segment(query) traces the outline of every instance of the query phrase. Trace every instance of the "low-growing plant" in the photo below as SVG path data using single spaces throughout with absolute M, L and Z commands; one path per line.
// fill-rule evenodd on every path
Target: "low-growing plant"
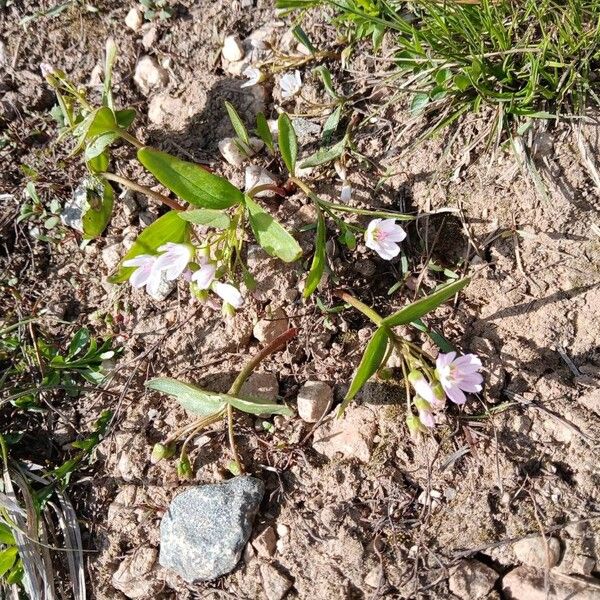
M 0 388 L 4 393 L 2 402 L 10 402 L 18 408 L 36 410 L 43 408 L 40 397 L 48 393 L 63 391 L 70 396 L 78 396 L 85 381 L 97 386 L 103 382 L 110 368 L 106 368 L 121 354 L 121 349 L 114 348 L 110 339 L 99 342 L 87 328 L 81 328 L 73 336 L 65 351 L 62 351 L 56 342 L 33 329 L 36 319 L 32 318 L 9 325 L 0 330 Z
M 194 385 L 170 378 L 155 378 L 146 382 L 146 387 L 174 397 L 189 413 L 200 415 L 199 419 L 183 427 L 154 447 L 152 457 L 155 462 L 175 455 L 177 442 L 183 440 L 178 455 L 177 468 L 180 478 L 189 478 L 192 474 L 187 448 L 190 442 L 201 430 L 226 418 L 228 425 L 228 435 L 232 458 L 229 468 L 234 475 L 243 472 L 244 468 L 237 452 L 234 436 L 234 410 L 259 416 L 276 415 L 292 416 L 293 412 L 290 408 L 281 404 L 267 403 L 259 399 L 238 396 L 243 385 L 260 363 L 287 344 L 297 333 L 295 329 L 291 329 L 275 339 L 250 359 L 238 375 L 226 394 L 201 389 Z
M 422 331 L 428 331 L 420 319 L 457 293 L 468 284 L 469 279 L 465 278 L 442 286 L 430 294 L 404 307 L 395 313 L 384 318 L 347 292 L 338 292 L 339 297 L 369 318 L 377 327 L 364 350 L 362 358 L 337 415 L 342 415 L 348 405 L 356 396 L 370 378 L 378 372 L 383 372 L 390 357 L 395 353 L 400 362 L 406 390 L 407 413 L 406 422 L 411 433 L 424 432 L 435 426 L 435 414 L 445 409 L 446 398 L 459 405 L 466 403 L 465 392 L 480 392 L 483 379 L 479 372 L 482 366 L 481 362 L 475 355 L 469 354 L 457 358 L 457 353 L 449 348 L 444 339 L 440 345 L 440 336 L 431 338 L 447 352 L 440 353 L 435 361 L 427 352 L 395 331 L 395 327 L 411 325 Z
M 588 106 L 598 104 L 598 87 L 594 73 L 600 63 L 600 2 L 596 0 L 568 0 L 562 3 L 551 0 L 476 0 L 441 2 L 426 0 L 411 3 L 397 0 L 276 0 L 280 9 L 303 10 L 320 5 L 332 6 L 336 11 L 335 22 L 348 33 L 351 42 L 370 36 L 376 49 L 385 33 L 389 32 L 397 49 L 394 56 L 395 70 L 385 81 L 397 87 L 398 93 L 412 95 L 411 109 L 414 113 L 427 112 L 434 116 L 428 135 L 451 123 L 468 112 L 478 112 L 483 106 L 492 107 L 495 115 L 488 124 L 487 133 L 489 141 L 517 132 L 533 118 L 555 119 L 581 116 Z
M 110 279 L 114 284 L 129 281 L 136 287 L 145 287 L 151 295 L 157 296 L 162 286 L 182 275 L 187 276 L 195 297 L 206 301 L 211 290 L 223 299 L 225 312 L 242 307 L 241 280 L 249 290 L 254 287 L 254 280 L 244 261 L 243 245 L 249 228 L 259 245 L 270 255 L 291 263 L 301 257 L 302 250 L 294 238 L 256 199 L 267 190 L 279 194 L 287 193 L 280 186 L 259 183 L 243 192 L 228 181 L 204 167 L 143 144 L 128 131 L 136 115 L 132 109 L 115 109 L 111 90 L 111 80 L 116 51 L 114 44 L 108 42 L 101 106 L 93 106 L 83 92 L 61 71 L 48 66 L 43 69 L 47 80 L 56 92 L 64 125 L 58 138 L 74 140 L 71 155 L 81 155 L 90 173 L 83 183 L 83 200 L 75 209 L 80 211 L 80 218 L 74 220 L 87 239 L 101 235 L 111 219 L 115 197 L 112 182 L 141 193 L 168 206 L 171 210 L 144 229 L 123 258 L 117 271 Z M 278 119 L 277 135 L 275 139 L 263 114 L 257 117 L 256 131 L 269 151 L 280 158 L 281 164 L 287 171 L 288 183 L 301 189 L 313 202 L 318 215 L 315 253 L 304 293 L 306 298 L 314 291 L 325 269 L 326 215 L 333 219 L 340 231 L 340 241 L 353 250 L 356 244 L 356 233 L 365 233 L 365 228 L 344 222 L 339 213 L 350 213 L 380 218 L 410 220 L 415 217 L 391 211 L 374 211 L 326 201 L 318 197 L 300 178 L 296 177 L 298 146 L 295 130 L 288 114 L 282 113 Z M 187 205 L 109 170 L 111 146 L 121 139 L 135 147 L 137 161 Z M 237 136 L 234 140 L 239 151 L 248 158 L 256 153 L 245 125 L 233 106 L 225 104 Z M 323 164 L 335 158 L 337 154 L 319 159 L 315 164 Z M 194 228 L 194 224 L 204 227 L 202 238 Z M 325 82 L 330 78 L 322 72 Z

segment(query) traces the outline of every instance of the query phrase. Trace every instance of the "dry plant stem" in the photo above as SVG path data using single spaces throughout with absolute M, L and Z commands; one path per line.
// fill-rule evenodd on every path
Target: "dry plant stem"
M 101 174 L 106 179 L 120 184 L 133 190 L 143 194 L 168 206 L 173 210 L 182 211 L 186 208 L 176 201 L 153 190 L 146 186 L 144 186 L 126 178 L 112 173 L 105 172 Z
M 237 396 L 246 380 L 263 360 L 284 346 L 297 335 L 297 328 L 292 328 L 287 331 L 273 340 L 273 341 L 260 351 L 246 364 L 236 378 L 229 390 L 228 394 L 232 396 Z M 233 423 L 233 408 L 229 403 L 227 407 L 228 430 L 229 442 L 234 460 L 243 474 L 244 468 L 238 456 L 235 441 Z
M 363 209 L 353 207 L 342 204 L 334 203 L 324 200 L 315 194 L 315 192 L 297 177 L 290 177 L 289 181 L 293 182 L 300 189 L 316 204 L 321 208 L 327 210 L 333 210 L 374 217 L 391 218 L 410 221 L 416 218 L 413 216 L 391 211 L 383 211 Z

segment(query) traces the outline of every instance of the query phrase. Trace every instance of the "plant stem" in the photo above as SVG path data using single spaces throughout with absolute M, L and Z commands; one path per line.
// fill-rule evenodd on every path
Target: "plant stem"
M 287 344 L 290 340 L 296 336 L 297 332 L 297 328 L 292 328 L 279 336 L 254 356 L 248 362 L 239 373 L 229 390 L 228 395 L 234 396 L 238 395 L 244 383 L 252 373 L 257 366 L 266 358 Z M 244 472 L 243 464 L 240 460 L 237 451 L 235 443 L 233 415 L 233 408 L 229 403 L 227 407 L 228 431 L 229 442 L 233 457 L 241 472 Z
M 407 221 L 414 220 L 416 217 L 402 213 L 391 211 L 375 211 L 367 209 L 362 209 L 327 201 L 319 197 L 314 191 L 298 178 L 290 176 L 289 180 L 295 184 L 299 188 L 314 202 L 323 209 L 328 211 L 335 210 L 342 212 L 347 212 L 362 215 L 367 215 L 372 217 L 391 218 Z
M 335 291 L 334 294 L 361 312 L 377 325 L 378 327 L 382 325 L 383 319 L 377 312 L 348 293 L 341 291 Z
M 137 148 L 142 148 L 144 145 L 136 138 L 127 132 L 126 130 L 120 128 L 118 129 L 117 130 L 118 134 L 124 139 L 129 142 Z
M 164 195 L 157 192 L 146 186 L 137 183 L 127 178 L 115 174 L 113 173 L 105 172 L 100 174 L 107 179 L 118 183 L 133 190 L 143 194 L 168 206 L 174 210 L 181 211 L 185 210 L 185 207 L 174 200 Z

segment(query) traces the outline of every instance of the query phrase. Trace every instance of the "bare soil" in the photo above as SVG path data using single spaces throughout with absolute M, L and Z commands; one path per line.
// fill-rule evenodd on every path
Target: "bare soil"
M 434 435 L 412 441 L 404 428 L 403 387 L 389 382 L 371 382 L 357 404 L 368 409 L 374 433 L 368 462 L 325 456 L 313 450 L 311 427 L 298 418 L 276 419 L 273 433 L 259 427 L 253 418 L 238 418 L 240 444 L 247 469 L 263 479 L 268 489 L 255 526 L 255 537 L 272 525 L 279 541 L 274 557 L 264 557 L 250 547 L 233 573 L 217 581 L 191 587 L 150 560 L 140 598 L 265 598 L 265 565 L 271 564 L 293 583 L 286 597 L 317 600 L 368 598 L 450 598 L 448 572 L 460 558 L 475 557 L 502 574 L 518 563 L 509 541 L 542 531 L 561 539 L 563 572 L 577 573 L 574 556 L 600 557 L 598 444 L 600 439 L 600 248 L 598 212 L 600 197 L 571 129 L 566 124 L 533 133 L 533 160 L 548 189 L 544 198 L 508 145 L 492 155 L 481 144 L 465 149 L 487 122 L 483 113 L 406 153 L 422 122 L 403 132 L 411 117 L 403 105 L 386 106 L 383 101 L 355 103 L 358 114 L 371 111 L 378 118 L 361 128 L 357 138 L 361 152 L 388 171 L 383 183 L 372 165 L 352 160 L 346 165 L 357 205 L 424 212 L 450 207 L 456 211 L 423 218 L 408 227 L 411 277 L 396 293 L 387 293 L 400 276 L 399 264 L 385 263 L 362 247 L 353 254 L 338 246 L 328 248 L 335 275 L 318 293 L 327 306 L 339 302 L 330 294 L 336 285 L 344 286 L 385 315 L 413 298 L 418 286 L 431 284 L 428 259 L 457 272 L 474 272 L 473 279 L 456 304 L 443 306 L 426 320 L 461 350 L 479 353 L 486 368 L 486 386 L 480 398 L 472 398 L 463 412 L 454 409 Z M 76 475 L 71 488 L 85 537 L 90 598 L 126 598 L 112 583 L 120 563 L 143 549 L 158 549 L 160 519 L 172 497 L 187 485 L 224 479 L 229 458 L 224 427 L 214 427 L 193 451 L 194 479 L 180 483 L 171 462 L 150 463 L 150 448 L 191 417 L 173 403 L 143 388 L 147 378 L 158 375 L 184 378 L 212 389 L 226 389 L 248 355 L 261 345 L 253 336 L 254 323 L 282 308 L 299 337 L 262 368 L 278 377 L 279 395 L 293 406 L 298 388 L 310 378 L 330 382 L 341 400 L 371 327 L 353 310 L 329 315 L 300 298 L 303 264 L 286 266 L 251 248 L 251 262 L 259 288 L 235 318 L 223 320 L 219 312 L 192 302 L 184 284 L 162 304 L 127 286 L 111 286 L 102 250 L 139 232 L 141 211 L 157 215 L 160 209 L 139 196 L 137 212 L 120 207 L 105 235 L 82 249 L 74 232 L 55 245 L 32 240 L 29 222 L 15 223 L 26 179 L 22 164 L 37 172 L 36 185 L 44 200 L 69 198 L 83 170 L 53 143 L 55 128 L 48 111 L 54 102 L 39 73 L 40 61 L 52 63 L 93 90 L 89 74 L 101 63 L 105 38 L 114 35 L 119 47 L 115 94 L 120 104 L 138 109 L 137 134 L 150 144 L 206 164 L 242 185 L 241 174 L 222 162 L 216 143 L 232 133 L 222 102 L 230 100 L 249 123 L 260 109 L 274 117 L 279 98 L 248 88 L 224 70 L 219 53 L 224 34 L 239 33 L 242 38 L 276 18 L 269 0 L 243 10 L 237 1 L 178 2 L 171 20 L 146 25 L 137 34 L 123 26 L 130 5 L 102 1 L 94 13 L 75 2 L 56 17 L 40 17 L 21 27 L 23 16 L 50 8 L 50 2 L 13 4 L 0 12 L 0 92 L 2 96 L 0 193 L 15 195 L 3 201 L 0 217 L 0 312 L 12 318 L 47 311 L 43 326 L 64 341 L 79 325 L 87 325 L 99 336 L 113 335 L 126 350 L 105 392 L 60 401 L 72 421 L 67 433 L 47 416 L 29 436 L 47 435 L 51 441 L 49 457 L 69 454 L 68 441 L 88 429 L 103 408 L 116 411 L 113 426 L 93 465 Z M 166 62 L 171 80 L 164 91 L 172 117 L 163 127 L 145 121 L 152 98 L 143 96 L 132 83 L 136 60 L 147 52 Z M 330 65 L 343 92 L 369 94 L 377 66 L 364 52 L 343 73 L 334 61 Z M 265 201 L 281 220 L 296 228 L 315 218 L 298 193 L 280 201 Z M 306 84 L 301 97 L 284 105 L 287 112 L 311 113 L 310 100 L 325 98 L 308 67 L 302 71 Z M 316 44 L 326 48 L 336 36 L 319 14 L 306 27 Z M 341 184 L 332 169 L 313 185 L 326 197 L 338 199 Z M 582 134 L 592 157 L 598 156 L 597 126 L 589 124 Z M 124 148 L 118 160 L 124 172 L 138 176 Z M 143 48 L 142 37 L 153 26 L 157 32 L 149 50 Z M 312 232 L 297 234 L 309 258 Z M 17 276 L 18 302 L 8 281 Z M 489 598 L 502 598 L 499 580 Z

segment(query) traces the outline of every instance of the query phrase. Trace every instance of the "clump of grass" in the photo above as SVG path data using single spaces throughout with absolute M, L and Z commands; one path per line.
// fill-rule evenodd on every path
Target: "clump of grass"
M 412 94 L 411 108 L 416 114 L 425 111 L 436 114 L 428 133 L 434 132 L 469 112 L 478 112 L 483 106 L 492 107 L 495 116 L 489 123 L 490 139 L 503 133 L 516 132 L 523 123 L 537 117 L 554 119 L 582 115 L 587 108 L 598 103 L 598 82 L 595 74 L 600 62 L 600 0 L 487 0 L 463 2 L 437 2 L 428 0 L 412 3 L 382 0 L 320 0 L 320 4 L 337 8 L 336 22 L 347 30 L 353 40 L 371 36 L 376 47 L 384 32 L 390 32 L 398 49 L 394 57 L 397 68 L 392 77 L 399 92 Z M 278 0 L 280 8 L 305 8 L 318 3 L 294 0 Z

